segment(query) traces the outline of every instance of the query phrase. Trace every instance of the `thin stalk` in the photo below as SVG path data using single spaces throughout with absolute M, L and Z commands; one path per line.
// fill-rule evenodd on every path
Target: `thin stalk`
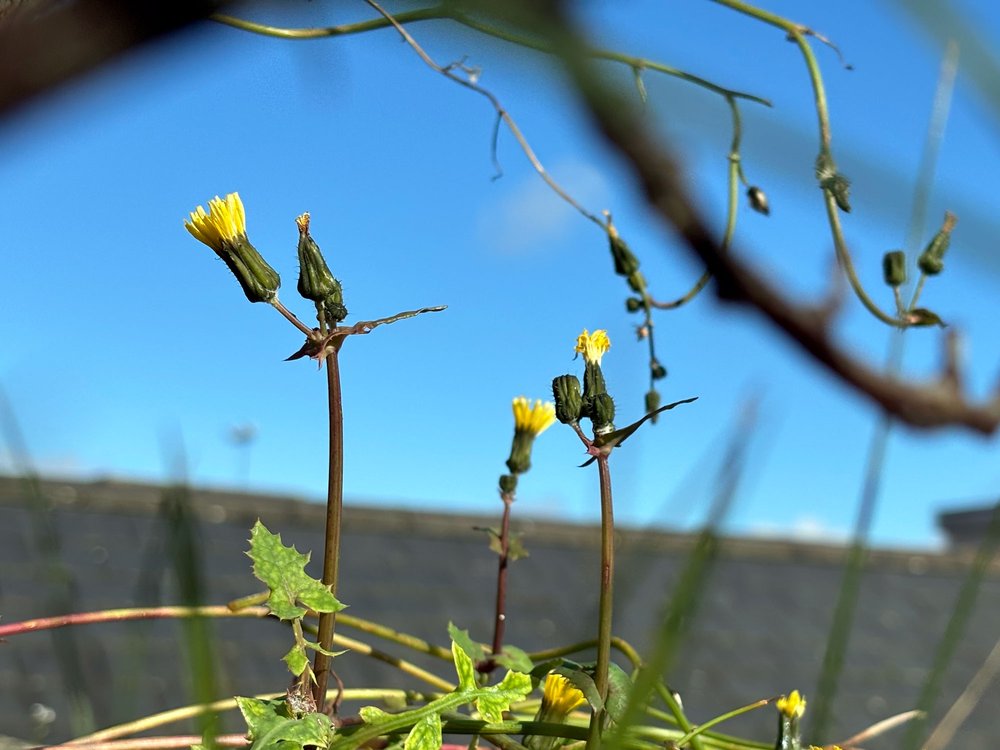
M 322 581 L 335 596 L 337 590 L 343 502 L 343 408 L 338 355 L 338 348 L 333 347 L 326 358 L 329 419 L 329 462 L 326 527 L 325 533 Z M 313 667 L 316 681 L 313 687 L 313 696 L 321 710 L 325 698 L 331 665 L 331 658 L 318 649 L 315 656 Z M 337 613 L 321 613 L 319 618 L 318 635 L 321 649 L 330 650 L 333 640 Z
M 614 558 L 614 526 L 612 488 L 609 466 L 609 455 L 602 453 L 597 456 L 601 502 L 601 564 L 597 656 L 595 684 L 602 701 L 607 700 L 612 631 Z M 591 720 L 587 743 L 588 750 L 596 750 L 599 746 L 604 721 L 605 709 L 594 711 Z
M 502 492 L 501 497 L 504 507 L 501 522 L 501 527 L 499 539 L 500 547 L 495 604 L 494 633 L 491 647 L 492 651 L 491 658 L 487 660 L 480 670 L 485 673 L 491 672 L 496 666 L 495 658 L 499 655 L 502 650 L 506 619 L 506 605 L 507 573 L 509 565 L 510 525 L 510 515 L 515 496 L 513 492 Z
M 271 302 L 272 306 L 284 317 L 290 322 L 299 330 L 307 336 L 311 336 L 314 331 L 301 321 L 290 311 L 285 306 L 276 296 Z
M 114 609 L 41 618 L 0 625 L 0 638 L 43 630 L 47 630 L 77 625 L 135 620 L 188 618 L 195 617 L 264 617 L 269 613 L 266 607 L 248 608 L 235 612 L 224 606 L 201 606 L 197 607 L 175 606 L 158 607 Z

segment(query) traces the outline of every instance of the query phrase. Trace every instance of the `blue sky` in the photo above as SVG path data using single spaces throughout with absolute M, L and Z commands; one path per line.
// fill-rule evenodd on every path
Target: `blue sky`
M 325 491 L 324 378 L 310 362 L 282 362 L 302 340 L 270 307 L 248 304 L 222 264 L 182 228 L 187 213 L 216 194 L 239 191 L 247 208 L 249 237 L 283 276 L 282 300 L 305 318 L 309 308 L 296 298 L 295 215 L 310 210 L 313 233 L 343 284 L 351 321 L 445 303 L 447 312 L 397 324 L 347 342 L 342 357 L 346 411 L 346 493 L 355 503 L 498 514 L 495 486 L 510 446 L 512 396 L 546 397 L 552 376 L 581 370 L 572 346 L 581 328 L 607 328 L 614 344 L 604 367 L 623 424 L 639 416 L 646 384 L 644 350 L 624 309 L 625 285 L 613 274 L 603 234 L 548 192 L 506 131 L 499 137 L 504 176 L 494 182 L 489 150 L 493 113 L 485 100 L 431 72 L 390 30 L 335 40 L 280 41 L 206 22 L 23 108 L 0 124 L 0 269 L 7 284 L 0 325 L 0 378 L 39 469 L 65 475 L 160 480 L 171 475 L 181 444 L 192 482 L 321 497 Z M 724 447 L 746 400 L 759 393 L 763 412 L 752 439 L 750 470 L 726 526 L 729 532 L 842 539 L 852 524 L 875 411 L 752 315 L 723 308 L 707 292 L 689 306 L 657 316 L 658 349 L 671 374 L 661 385 L 665 400 L 700 397 L 634 437 L 612 460 L 620 523 L 689 528 L 703 518 Z M 709 2 L 661 3 L 585 3 L 588 23 L 600 44 L 649 57 L 772 100 L 774 109 L 744 103 L 744 170 L 770 196 L 773 214 L 767 219 L 741 206 L 736 243 L 801 300 L 821 297 L 829 283 L 832 249 L 812 171 L 817 141 L 811 93 L 800 55 L 778 32 Z M 879 276 L 881 255 L 905 241 L 913 189 L 942 51 L 896 3 L 857 1 L 833 4 L 768 3 L 835 40 L 855 69 L 847 72 L 827 48 L 816 47 L 826 78 L 838 164 L 854 180 L 846 233 L 865 283 L 887 308 L 892 301 Z M 593 212 L 610 209 L 660 299 L 679 296 L 701 272 L 639 200 L 625 169 L 594 134 L 550 61 L 443 23 L 423 23 L 410 30 L 439 63 L 468 58 L 519 124 L 554 177 Z M 1000 168 L 996 121 L 961 69 L 929 211 L 933 223 L 950 207 L 961 217 L 943 275 L 930 282 L 922 300 L 965 335 L 969 390 L 982 397 L 996 380 L 997 197 L 989 186 Z M 933 515 L 942 508 L 989 502 L 1000 484 L 996 442 L 958 432 L 917 433 L 901 427 L 892 438 L 873 538 L 879 544 L 927 546 L 938 542 Z M 648 74 L 649 114 L 681 155 L 702 207 L 723 225 L 729 116 L 722 99 L 675 80 Z M 582 522 L 597 519 L 596 477 L 572 432 L 557 424 L 536 443 L 533 470 L 522 480 L 516 513 Z M 299 3 L 245 5 L 242 17 L 292 26 L 317 26 L 369 17 L 364 3 Z M 837 326 L 843 345 L 882 362 L 890 333 L 850 298 Z M 918 378 L 933 373 L 941 340 L 935 330 L 908 333 L 907 371 Z M 1000 11 L 983 2 L 958 5 L 993 48 L 1000 37 Z M 249 422 L 258 428 L 245 477 L 229 430 Z

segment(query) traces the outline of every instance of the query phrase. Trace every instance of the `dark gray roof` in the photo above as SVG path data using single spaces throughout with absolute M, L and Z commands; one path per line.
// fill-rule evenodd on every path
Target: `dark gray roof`
M 751 701 L 797 688 L 813 693 L 846 553 L 840 546 L 726 538 L 681 652 L 668 677 L 696 722 Z M 0 614 L 5 623 L 47 614 L 178 602 L 164 546 L 166 527 L 159 514 L 161 487 L 121 482 L 43 482 L 44 508 L 31 505 L 19 480 L 0 477 Z M 494 525 L 498 519 L 349 506 L 345 511 L 340 596 L 354 614 L 444 645 L 447 624 L 451 620 L 485 642 L 490 636 L 497 560 L 474 527 Z M 92 626 L 19 636 L 0 646 L 0 733 L 32 739 L 31 705 L 41 703 L 57 711 L 46 741 L 70 737 L 70 708 L 55 653 L 75 651 L 99 727 L 190 702 L 185 689 L 183 651 L 178 623 L 159 621 Z M 837 704 L 834 738 L 843 738 L 885 716 L 912 708 L 969 563 L 970 554 L 875 550 L 870 553 Z M 533 651 L 591 637 L 595 629 L 599 554 L 597 528 L 516 519 L 514 526 L 523 533 L 531 556 L 511 565 L 507 641 Z M 198 524 L 209 603 L 222 603 L 260 590 L 245 553 L 250 526 L 258 517 L 297 549 L 320 551 L 325 509 L 317 504 L 281 497 L 194 489 L 190 499 Z M 694 540 L 688 535 L 625 529 L 619 535 L 616 631 L 641 649 L 646 647 Z M 284 627 L 269 621 L 228 620 L 214 623 L 221 696 L 281 690 L 288 684 L 281 657 L 291 643 Z M 956 698 L 1000 635 L 1000 567 L 993 565 L 981 589 L 976 610 L 947 677 L 938 715 Z M 336 660 L 338 672 L 348 686 L 413 686 L 388 667 L 349 653 Z M 1000 737 L 990 706 L 998 705 L 1000 690 L 992 687 L 951 747 L 977 749 L 993 745 Z M 774 715 L 760 711 L 730 725 L 730 730 L 770 740 Z M 866 748 L 897 747 L 900 730 Z M 373 644 L 408 658 L 408 653 L 377 641 Z

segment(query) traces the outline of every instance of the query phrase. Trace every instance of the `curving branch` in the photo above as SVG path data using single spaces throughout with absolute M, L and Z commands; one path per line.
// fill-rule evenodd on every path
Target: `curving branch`
M 1000 390 L 983 403 L 971 403 L 962 391 L 955 373 L 954 337 L 946 338 L 945 363 L 939 380 L 920 384 L 888 375 L 848 352 L 834 341 L 829 307 L 804 306 L 787 297 L 758 270 L 735 253 L 726 252 L 691 199 L 673 154 L 644 121 L 637 109 L 600 81 L 579 49 L 586 49 L 557 9 L 538 6 L 538 20 L 555 37 L 563 40 L 564 62 L 589 115 L 612 147 L 627 161 L 653 210 L 673 228 L 688 251 L 699 258 L 716 279 L 718 297 L 728 302 L 756 308 L 791 340 L 839 378 L 882 409 L 910 425 L 925 428 L 958 425 L 983 434 L 992 434 L 1000 424 Z

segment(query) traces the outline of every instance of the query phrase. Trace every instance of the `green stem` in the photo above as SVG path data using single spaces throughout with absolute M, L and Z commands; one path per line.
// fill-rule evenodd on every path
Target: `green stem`
M 338 356 L 338 350 L 335 346 L 326 357 L 327 372 L 329 419 L 329 463 L 326 524 L 322 582 L 336 595 L 337 589 L 343 501 L 343 409 Z M 322 710 L 322 702 L 325 698 L 332 658 L 317 650 L 314 660 L 313 670 L 316 678 L 313 693 L 318 707 Z M 336 613 L 321 613 L 319 618 L 318 635 L 321 649 L 331 650 L 336 620 Z
M 597 456 L 601 502 L 601 562 L 597 657 L 595 680 L 597 691 L 603 701 L 607 699 L 612 631 L 614 558 L 614 526 L 612 488 L 609 466 L 609 455 L 602 453 Z M 605 710 L 593 712 L 587 743 L 588 750 L 596 750 L 599 746 L 604 722 Z
M 741 174 L 740 144 L 741 140 L 741 118 L 738 105 L 733 97 L 727 95 L 726 99 L 731 111 L 733 136 L 729 153 L 727 217 L 725 230 L 721 245 L 722 252 L 727 252 L 731 245 L 735 230 L 738 210 L 739 185 Z M 674 309 L 682 306 L 696 297 L 704 288 L 712 277 L 712 273 L 706 270 L 689 291 L 681 297 L 669 302 L 663 303 L 649 300 L 650 305 L 659 309 Z
M 549 54 L 555 54 L 553 47 L 541 40 L 521 35 L 477 19 L 447 4 L 393 14 L 393 18 L 402 25 L 427 20 L 449 20 L 498 39 L 526 48 Z M 285 39 L 298 40 L 335 37 L 367 32 L 392 27 L 391 21 L 383 17 L 356 23 L 325 27 L 294 29 L 269 26 L 222 14 L 214 14 L 213 20 L 248 32 Z M 677 78 L 720 95 L 748 100 L 768 107 L 772 106 L 769 100 L 755 95 L 727 88 L 669 65 L 607 49 L 591 48 L 586 53 L 592 58 L 619 63 L 635 70 L 649 70 Z
M 703 732 L 727 720 L 765 706 L 772 702 L 773 699 L 762 699 L 718 716 L 700 725 L 686 734 L 676 742 L 678 747 L 682 747 Z

